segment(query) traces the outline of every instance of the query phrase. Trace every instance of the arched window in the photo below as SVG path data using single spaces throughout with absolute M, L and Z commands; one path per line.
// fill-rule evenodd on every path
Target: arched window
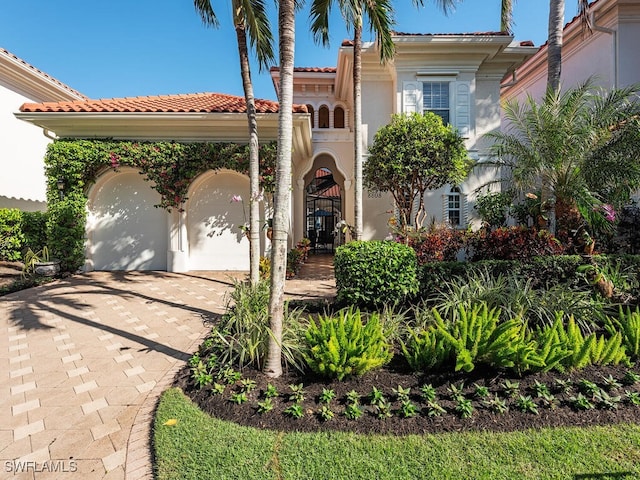
M 309 115 L 310 113 L 311 127 L 311 128 L 315 128 L 315 126 L 314 109 L 312 105 L 308 104 L 306 105 Z
M 344 109 L 341 107 L 337 106 L 334 110 L 334 128 L 345 128 L 345 116 Z
M 452 226 L 457 227 L 462 225 L 462 196 L 459 187 L 452 187 L 447 197 L 447 209 L 448 221 Z
M 324 105 L 319 108 L 318 115 L 318 127 L 321 128 L 329 128 L 329 110 L 327 106 Z

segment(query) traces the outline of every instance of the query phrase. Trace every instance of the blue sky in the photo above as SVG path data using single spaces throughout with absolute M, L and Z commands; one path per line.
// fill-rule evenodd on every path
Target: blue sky
M 3 1 L 0 19 L 0 46 L 91 98 L 98 98 L 204 92 L 216 92 L 242 95 L 235 34 L 231 26 L 230 2 L 213 2 L 221 24 L 218 30 L 204 27 L 195 11 L 191 0 L 114 0 L 107 2 L 91 2 L 76 0 Z M 431 0 L 425 0 L 425 7 L 417 11 L 410 2 L 397 2 L 396 31 L 415 33 L 461 33 L 499 30 L 499 0 L 467 0 L 458 4 L 454 12 L 445 17 Z M 296 66 L 335 66 L 338 48 L 342 40 L 350 37 L 339 15 L 334 13 L 330 27 L 332 48 L 317 47 L 309 34 L 308 6 L 297 15 L 296 30 Z M 518 0 L 514 9 L 516 40 L 533 40 L 536 46 L 545 42 L 547 32 L 548 0 Z M 276 99 L 269 72 L 260 73 L 254 64 L 253 71 L 256 98 Z M 576 1 L 566 0 L 566 22 L 576 14 Z M 267 1 L 272 11 L 273 30 L 277 30 L 274 2 Z

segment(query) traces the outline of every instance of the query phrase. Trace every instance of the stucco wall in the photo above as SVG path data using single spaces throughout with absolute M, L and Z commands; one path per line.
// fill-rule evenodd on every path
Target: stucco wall
M 12 91 L 0 84 L 0 163 L 2 170 L 0 177 L 0 207 L 18 207 L 27 210 L 45 210 L 46 191 L 43 159 L 46 151 L 46 146 L 51 141 L 43 135 L 42 129 L 28 123 L 16 119 L 13 113 L 17 111 L 22 104 L 33 100 Z

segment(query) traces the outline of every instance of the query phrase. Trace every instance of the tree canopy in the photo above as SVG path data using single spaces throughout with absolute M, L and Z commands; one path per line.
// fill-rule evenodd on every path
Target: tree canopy
M 402 227 L 412 222 L 419 227 L 426 216 L 424 205 L 424 194 L 427 190 L 439 188 L 446 184 L 457 185 L 466 179 L 472 166 L 463 139 L 454 127 L 444 124 L 439 116 L 430 112 L 423 113 L 399 114 L 392 115 L 392 121 L 377 132 L 373 144 L 369 150 L 369 157 L 364 167 L 364 177 L 367 187 L 392 194 L 400 214 L 398 219 Z M 411 215 L 416 197 L 420 201 L 413 219 Z

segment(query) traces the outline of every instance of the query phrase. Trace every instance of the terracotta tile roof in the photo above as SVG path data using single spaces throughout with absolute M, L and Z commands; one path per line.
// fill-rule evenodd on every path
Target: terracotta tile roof
M 398 36 L 432 36 L 436 37 L 461 36 L 509 36 L 509 33 L 496 31 L 482 32 L 453 33 L 417 33 L 397 32 L 393 31 L 391 35 Z
M 20 108 L 20 112 L 54 112 L 133 113 L 137 112 L 150 113 L 170 112 L 175 113 L 245 113 L 246 109 L 244 97 L 213 93 L 198 93 L 192 94 L 150 96 L 63 102 L 24 103 Z M 279 103 L 269 100 L 255 99 L 257 113 L 278 113 Z M 303 105 L 293 105 L 293 113 L 307 113 L 307 107 Z
M 294 72 L 309 73 L 336 73 L 338 68 L 334 67 L 294 67 Z M 275 66 L 270 68 L 270 72 L 279 72 L 279 66 Z
M 0 55 L 4 56 L 22 65 L 22 66 L 36 74 L 45 78 L 74 95 L 83 98 L 88 98 L 79 92 L 60 81 L 40 70 L 5 49 L 0 48 Z

